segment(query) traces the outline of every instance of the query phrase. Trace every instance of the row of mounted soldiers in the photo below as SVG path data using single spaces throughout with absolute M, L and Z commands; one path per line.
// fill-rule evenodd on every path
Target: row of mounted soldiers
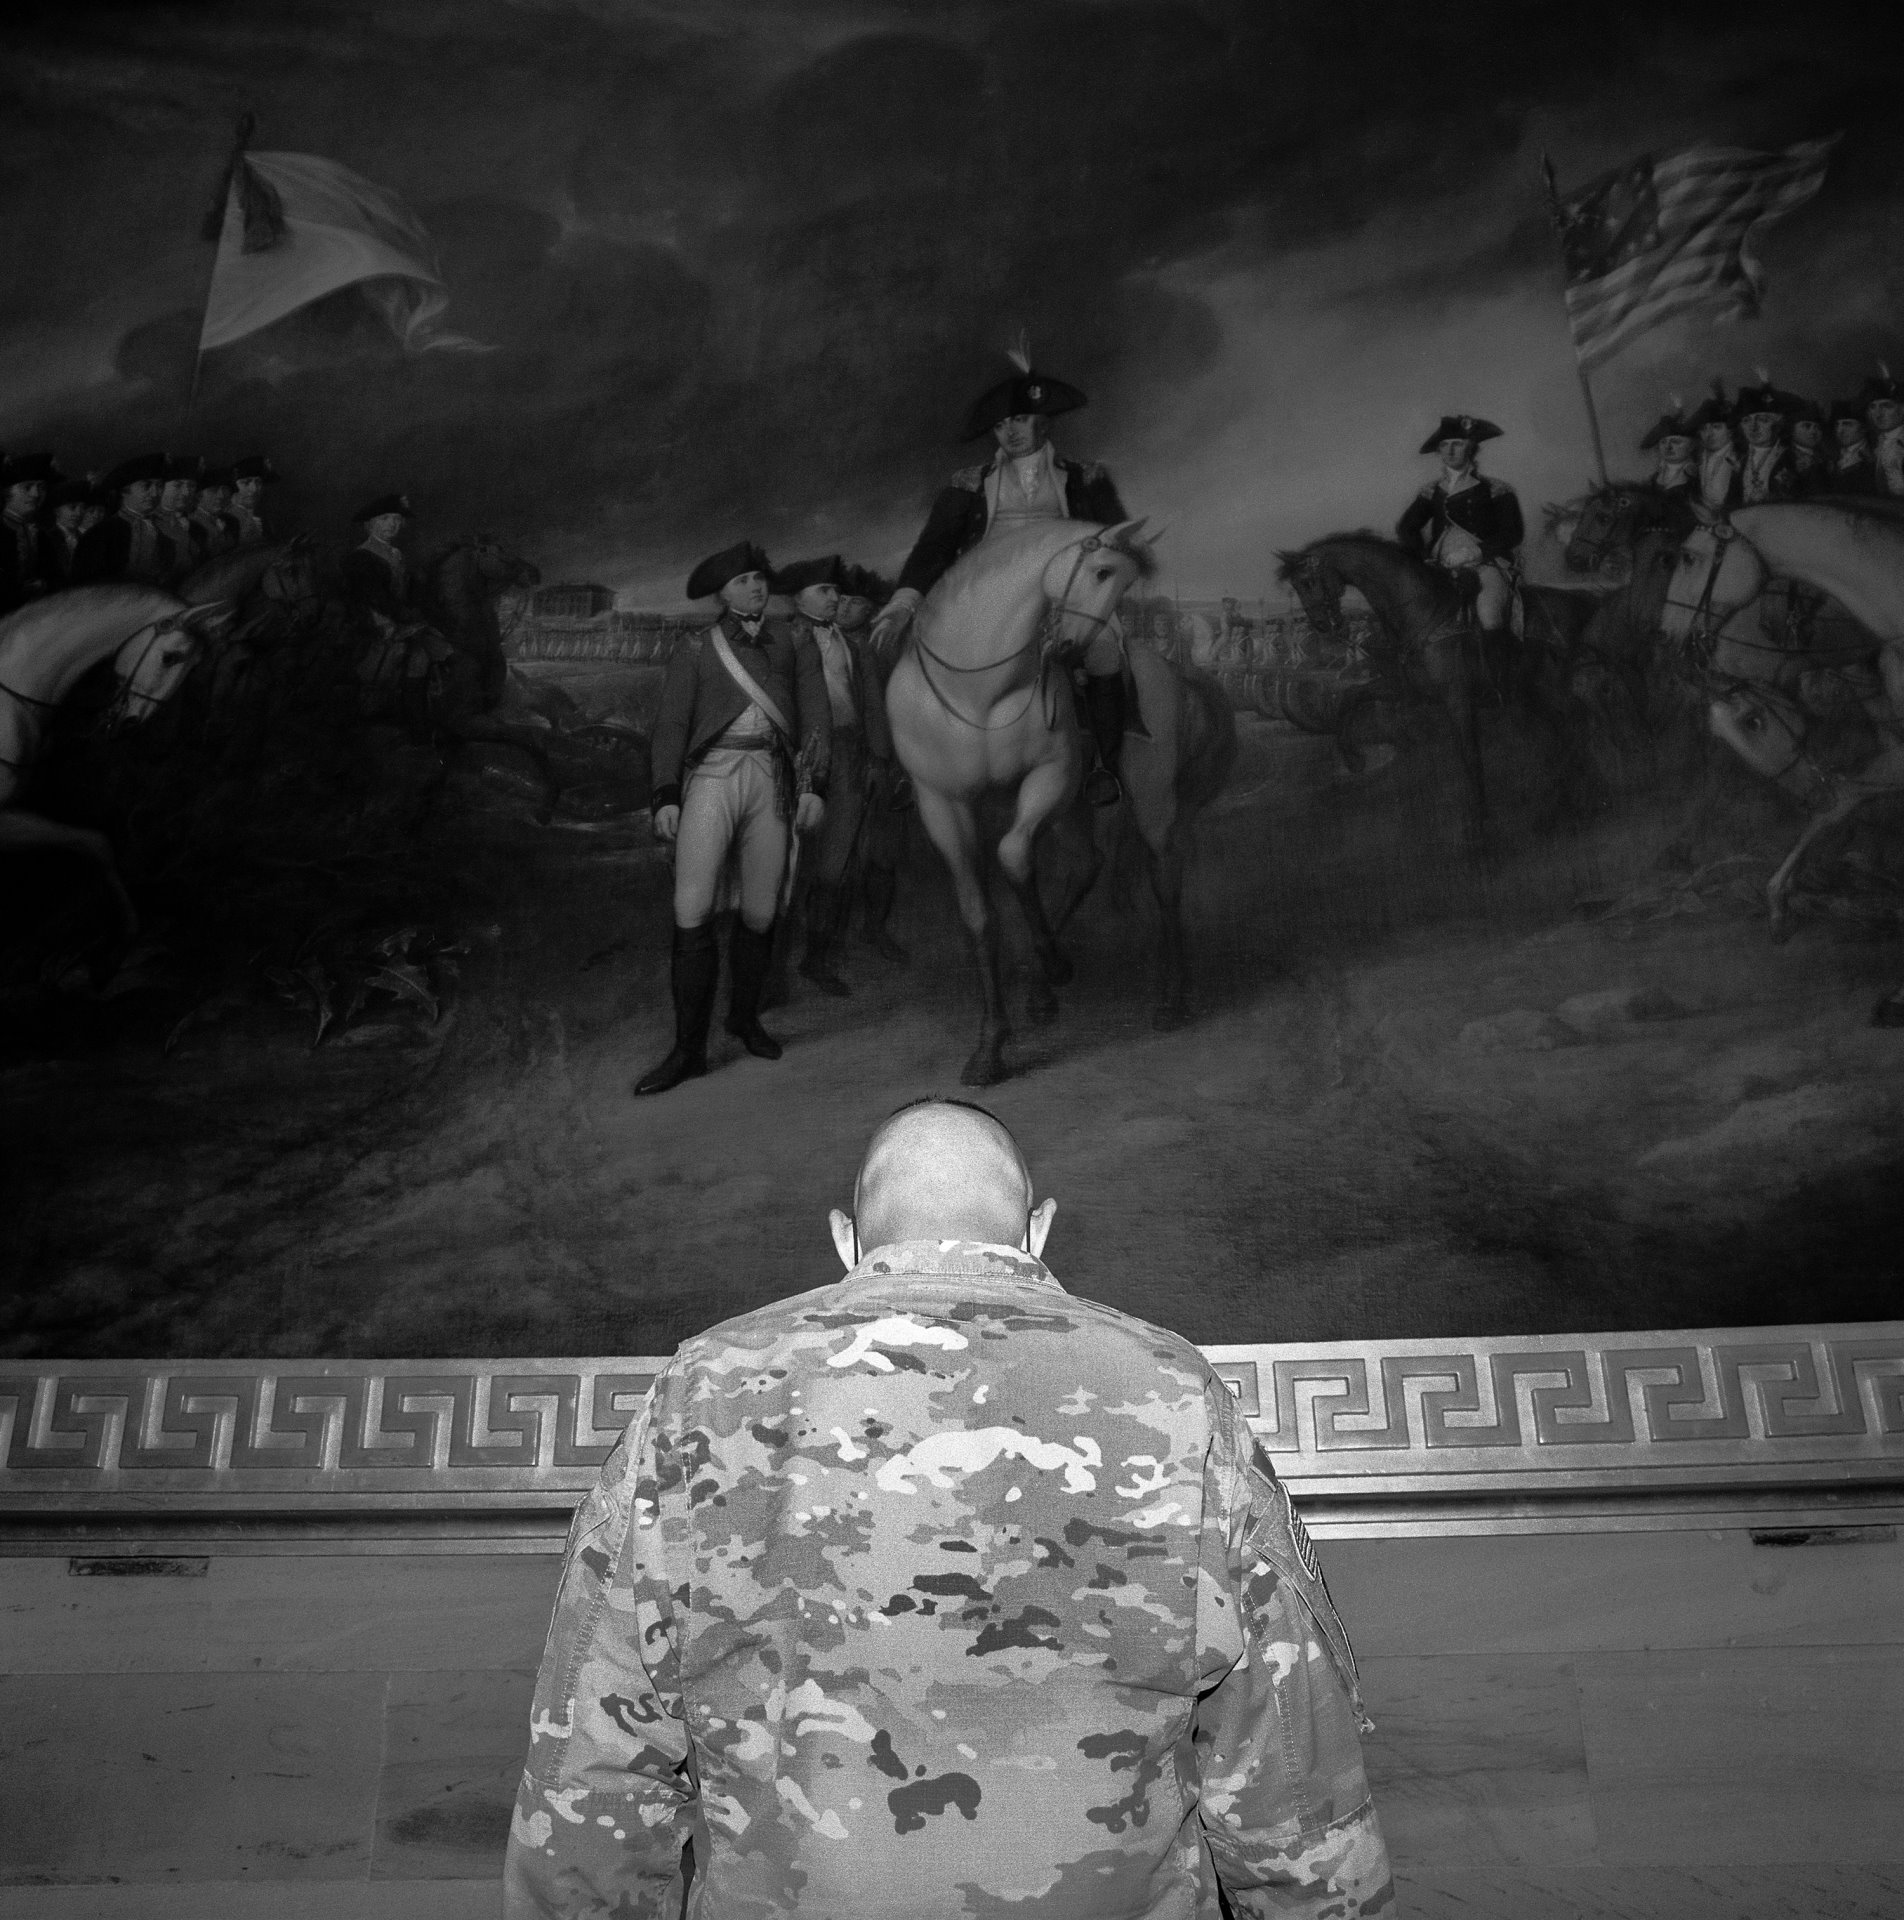
M 273 538 L 266 514 L 265 489 L 279 477 L 269 458 L 256 454 L 217 469 L 196 456 L 142 455 L 123 462 L 99 479 L 73 479 L 60 472 L 50 452 L 0 456 L 0 616 L 42 595 L 76 585 L 122 581 L 170 587 L 208 561 L 236 548 Z
M 1743 504 L 1826 495 L 1904 498 L 1904 386 L 1882 363 L 1856 396 L 1825 405 L 1774 386 L 1763 370 L 1728 403 L 1721 380 L 1713 380 L 1710 398 L 1689 413 L 1676 399 L 1639 444 L 1657 457 L 1650 482 L 1656 489 L 1717 511 Z

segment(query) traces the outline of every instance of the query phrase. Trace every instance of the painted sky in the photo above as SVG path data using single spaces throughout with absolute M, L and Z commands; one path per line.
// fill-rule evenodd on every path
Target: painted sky
M 507 532 L 557 577 L 596 577 L 662 605 L 698 554 L 750 533 L 781 557 L 834 549 L 893 565 L 938 482 L 968 455 L 954 438 L 967 400 L 1006 370 L 1001 349 L 1025 326 L 1041 363 L 1091 392 L 1060 444 L 1109 463 L 1133 509 L 1167 522 L 1166 581 L 1187 595 L 1268 591 L 1276 548 L 1344 524 L 1389 523 L 1426 473 L 1413 448 L 1443 410 L 1483 412 L 1508 430 L 1489 461 L 1533 505 L 1580 490 L 1590 457 L 1535 167 L 1550 149 L 1567 187 L 1643 151 L 1705 140 L 1767 146 L 1844 131 L 1824 195 L 1764 239 L 1770 290 L 1762 318 L 1728 327 L 1688 316 L 1635 344 L 1596 376 L 1614 467 L 1639 468 L 1634 442 L 1668 396 L 1754 371 L 1822 396 L 1851 389 L 1881 354 L 1904 366 L 1904 21 L 1871 5 L 1553 5 L 1523 0 L 1230 0 L 904 5 L 888 0 L 516 0 L 100 6 L 67 1 L 12 10 L 0 101 L 0 445 L 53 447 L 71 471 L 152 446 L 178 447 L 209 249 L 197 236 L 238 114 L 257 113 L 259 146 L 331 155 L 405 197 L 436 235 L 453 298 L 446 322 L 498 350 L 406 358 L 348 294 L 208 359 L 191 444 L 220 458 L 266 448 L 286 471 L 286 518 L 342 538 L 351 507 L 393 487 L 417 498 L 423 541 L 476 525 Z

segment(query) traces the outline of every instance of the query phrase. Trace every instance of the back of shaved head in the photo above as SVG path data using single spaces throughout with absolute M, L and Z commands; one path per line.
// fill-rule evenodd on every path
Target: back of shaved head
M 1030 1176 L 1018 1144 L 1002 1123 L 977 1108 L 951 1101 L 929 1100 L 901 1109 L 880 1126 L 869 1145 L 855 1185 L 855 1220 L 860 1248 L 867 1249 L 903 1240 L 964 1239 L 1016 1246 L 1024 1240 L 1033 1203 Z

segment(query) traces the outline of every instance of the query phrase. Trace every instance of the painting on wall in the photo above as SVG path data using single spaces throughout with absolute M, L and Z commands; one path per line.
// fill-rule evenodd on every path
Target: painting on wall
M 879 1118 L 928 1092 L 983 1100 L 1014 1128 L 1059 1212 L 1048 1258 L 1066 1284 L 1214 1343 L 1846 1322 L 1891 1313 L 1904 1196 L 1904 146 L 1893 99 L 1904 29 L 1860 6 L 1596 9 L 1172 0 L 925 5 L 633 0 L 32 8 L 0 74 L 7 282 L 0 304 L 0 1352 L 19 1358 L 655 1354 L 714 1320 L 838 1272 L 825 1224 Z

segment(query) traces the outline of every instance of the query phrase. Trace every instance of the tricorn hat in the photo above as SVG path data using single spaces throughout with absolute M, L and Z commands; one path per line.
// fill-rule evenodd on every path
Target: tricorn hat
M 54 508 L 66 505 L 100 503 L 100 495 L 98 489 L 84 479 L 62 479 L 50 489 L 48 504 Z
M 166 480 L 182 480 L 201 481 L 205 464 L 202 456 L 192 455 L 181 455 L 168 457 L 165 476 Z
M 414 510 L 408 496 L 398 493 L 381 496 L 361 508 L 352 516 L 353 522 L 362 523 L 387 514 L 395 514 L 413 518 Z
M 62 477 L 55 466 L 51 452 L 15 453 L 0 462 L 0 486 L 8 487 L 37 480 L 44 482 L 50 487 Z
M 217 487 L 229 489 L 234 485 L 235 476 L 230 467 L 224 468 L 207 468 L 200 474 L 200 484 L 201 490 Z
M 126 460 L 109 472 L 101 482 L 102 490 L 110 496 L 115 496 L 131 485 L 145 481 L 162 481 L 166 476 L 169 464 L 164 454 L 152 453 Z
M 1854 396 L 1834 400 L 1829 411 L 1828 424 L 1834 426 L 1841 421 L 1851 421 L 1862 427 L 1866 426 L 1863 402 Z
M 1006 419 L 1022 415 L 1054 416 L 1084 407 L 1088 399 L 1081 390 L 1033 367 L 1028 336 L 1021 331 L 1016 344 L 1007 352 L 1016 374 L 984 392 L 969 409 L 962 437 L 967 440 L 980 438 Z
M 1808 397 L 1788 393 L 1782 396 L 1787 404 L 1785 410 L 1789 422 L 1810 421 L 1823 426 L 1827 420 L 1827 411 L 1823 404 Z
M 772 565 L 762 548 L 749 541 L 742 541 L 705 559 L 697 565 L 690 575 L 686 587 L 686 596 L 692 601 L 716 595 L 729 581 L 742 574 L 756 572 L 772 576 Z
M 280 477 L 273 463 L 263 454 L 243 458 L 235 462 L 230 470 L 234 479 L 256 478 L 268 482 L 275 481 Z
M 1859 396 L 1860 402 L 1867 407 L 1877 400 L 1904 401 L 1904 386 L 1893 376 L 1887 363 L 1879 361 L 1875 374 L 1865 380 Z
M 1480 417 L 1464 414 L 1457 416 L 1444 416 L 1436 428 L 1426 439 L 1419 450 L 1423 454 L 1435 453 L 1445 441 L 1459 439 L 1475 444 L 1503 436 L 1501 428 Z
M 770 584 L 773 593 L 792 596 L 808 586 L 830 584 L 846 591 L 847 568 L 838 553 L 793 562 L 773 575 Z
M 1783 418 L 1796 398 L 1773 385 L 1767 371 L 1763 367 L 1756 369 L 1757 385 L 1740 385 L 1735 395 L 1733 409 L 1733 419 L 1740 421 L 1753 414 L 1771 414 Z
M 1639 443 L 1641 451 L 1652 451 L 1663 440 L 1670 437 L 1693 438 L 1694 431 L 1685 416 L 1683 401 L 1674 394 L 1667 410 L 1661 414 Z
M 893 584 L 875 570 L 855 564 L 850 564 L 844 569 L 845 579 L 842 585 L 843 594 L 859 596 L 879 605 L 890 599 L 895 589 Z
M 1716 377 L 1711 384 L 1711 394 L 1687 419 L 1687 425 L 1695 434 L 1702 432 L 1704 428 L 1715 423 L 1723 424 L 1729 427 L 1733 424 L 1734 414 L 1732 406 L 1726 399 L 1723 382 Z

